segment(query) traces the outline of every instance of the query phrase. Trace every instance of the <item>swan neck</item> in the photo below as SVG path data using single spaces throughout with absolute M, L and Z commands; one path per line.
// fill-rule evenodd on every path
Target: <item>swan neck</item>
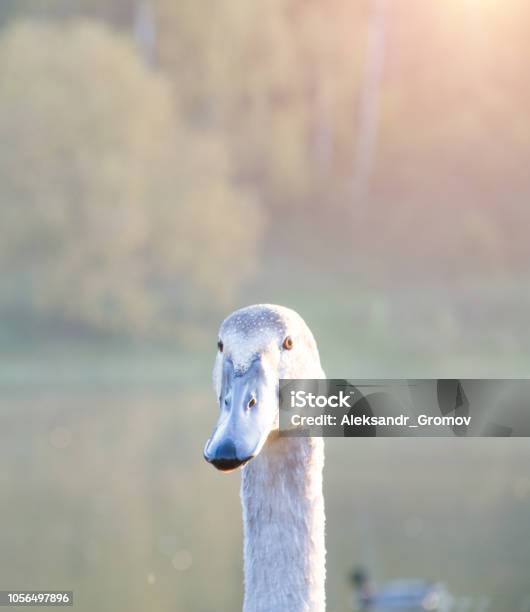
M 324 459 L 323 440 L 318 438 L 277 438 L 267 443 L 261 453 L 243 469 L 241 493 L 243 508 L 245 592 L 243 612 L 323 612 L 325 608 L 325 596 L 324 585 L 325 578 L 324 507 L 322 488 L 322 472 Z

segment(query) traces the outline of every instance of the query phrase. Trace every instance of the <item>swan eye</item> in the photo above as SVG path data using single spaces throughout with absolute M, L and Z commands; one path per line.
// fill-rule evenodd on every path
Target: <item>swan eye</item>
M 217 343 L 218 350 L 219 350 L 222 354 L 224 346 L 222 341 L 220 339 Z
M 284 340 L 282 345 L 285 350 L 290 350 L 293 348 L 293 344 L 294 344 L 292 339 L 291 336 L 287 336 Z

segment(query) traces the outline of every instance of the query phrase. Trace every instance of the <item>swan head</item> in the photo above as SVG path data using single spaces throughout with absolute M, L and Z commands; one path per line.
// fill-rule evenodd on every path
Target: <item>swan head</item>
M 301 317 L 294 311 L 284 307 L 272 305 L 254 305 L 235 311 L 221 325 L 218 338 L 218 349 L 213 372 L 214 385 L 219 405 L 219 419 L 204 449 L 204 458 L 221 471 L 231 471 L 245 464 L 259 454 L 271 435 L 278 431 L 279 379 L 323 377 L 318 350 L 312 333 Z

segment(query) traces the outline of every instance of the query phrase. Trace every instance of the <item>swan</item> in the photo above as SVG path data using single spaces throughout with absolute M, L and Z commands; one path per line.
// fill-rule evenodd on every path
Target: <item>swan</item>
M 288 308 L 269 304 L 251 306 L 235 311 L 221 325 L 218 338 L 218 349 L 213 372 L 213 379 L 220 410 L 218 421 L 204 449 L 204 458 L 224 473 L 242 467 L 241 492 L 244 533 L 244 593 L 243 612 L 323 612 L 325 608 L 325 547 L 324 532 L 325 520 L 322 481 L 324 446 L 322 438 L 280 437 L 278 427 L 278 379 L 309 378 L 324 378 L 317 346 L 312 333 L 300 315 Z

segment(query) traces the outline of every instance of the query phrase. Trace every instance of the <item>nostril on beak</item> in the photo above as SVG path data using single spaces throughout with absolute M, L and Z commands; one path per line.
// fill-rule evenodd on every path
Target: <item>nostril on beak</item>
M 257 403 L 256 399 L 253 396 L 249 401 L 247 405 L 247 408 L 250 409 L 254 407 Z

